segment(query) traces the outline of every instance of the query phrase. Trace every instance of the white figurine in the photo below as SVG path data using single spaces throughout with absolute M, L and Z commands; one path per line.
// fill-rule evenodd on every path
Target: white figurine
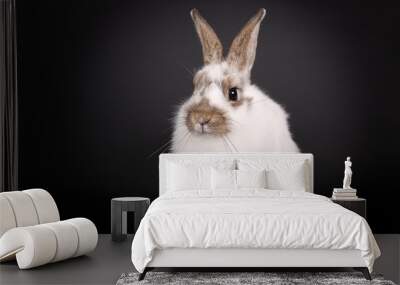
M 345 164 L 345 168 L 343 184 L 343 189 L 352 189 L 351 185 L 352 175 L 352 168 L 351 170 L 352 162 L 350 161 L 350 157 L 347 157 L 346 161 L 344 162 Z

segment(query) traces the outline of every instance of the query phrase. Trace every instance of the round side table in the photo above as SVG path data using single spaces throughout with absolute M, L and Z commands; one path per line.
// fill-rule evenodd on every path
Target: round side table
M 113 198 L 111 201 L 111 233 L 113 241 L 122 241 L 126 239 L 127 235 L 127 212 L 134 212 L 134 232 L 136 232 L 141 220 L 145 214 L 150 204 L 150 199 L 142 197 L 121 197 L 119 198 Z

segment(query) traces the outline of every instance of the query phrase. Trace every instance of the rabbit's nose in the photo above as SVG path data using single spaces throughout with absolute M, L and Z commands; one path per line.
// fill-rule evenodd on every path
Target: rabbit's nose
M 203 126 L 209 123 L 210 121 L 210 119 L 205 119 L 203 118 L 199 120 L 199 124 L 202 126 Z

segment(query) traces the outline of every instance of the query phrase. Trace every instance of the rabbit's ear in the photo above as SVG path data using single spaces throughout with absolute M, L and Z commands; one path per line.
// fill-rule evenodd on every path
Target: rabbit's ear
M 222 61 L 223 48 L 221 42 L 212 28 L 203 17 L 202 17 L 197 9 L 192 9 L 190 13 L 196 28 L 199 37 L 201 42 L 203 54 L 203 59 L 205 64 L 217 63 Z
M 235 38 L 232 43 L 227 58 L 227 62 L 241 71 L 245 71 L 250 72 L 254 62 L 256 53 L 257 41 L 260 25 L 261 22 L 266 14 L 266 10 L 263 8 L 257 12 L 257 14 L 250 19 Z

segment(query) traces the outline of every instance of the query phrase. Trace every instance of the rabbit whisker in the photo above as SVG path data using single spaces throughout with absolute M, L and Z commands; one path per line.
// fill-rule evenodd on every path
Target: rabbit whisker
M 175 115 L 171 115 L 173 116 L 168 117 L 168 120 L 173 121 L 178 120 L 176 119 L 180 119 L 181 116 Z
M 237 148 L 235 146 L 227 135 L 224 135 L 224 137 L 225 137 L 227 141 L 231 146 L 234 150 L 234 152 L 238 152 Z
M 242 124 L 239 122 L 233 119 L 229 118 L 226 119 L 226 120 L 231 123 L 235 123 L 237 126 L 241 126 Z
M 160 153 L 166 149 L 172 141 L 172 139 L 170 139 L 170 140 L 163 144 L 154 151 L 149 155 L 148 156 L 147 158 L 149 158 L 160 152 Z
M 186 67 L 186 66 L 181 63 L 180 62 L 180 66 L 183 67 L 184 70 L 190 75 L 191 75 L 191 77 L 195 76 L 193 75 L 195 74 Z
M 176 142 L 177 146 L 178 145 L 185 141 L 187 138 L 188 137 L 191 135 L 189 131 L 186 131 L 185 134 L 180 137 Z
M 149 158 L 156 154 L 157 153 L 161 152 L 165 150 L 169 147 L 172 142 L 172 139 L 170 139 L 165 143 L 163 144 L 150 154 L 148 157 Z M 189 133 L 189 132 L 185 133 L 178 141 L 179 142 L 185 138 Z
M 228 152 L 232 152 L 232 150 L 226 140 L 225 136 L 223 135 L 221 136 L 220 136 L 224 144 L 224 145 L 228 150 Z
M 178 121 L 184 122 L 186 118 L 186 116 L 175 116 L 168 119 L 173 122 L 180 122 Z
M 176 122 L 174 126 L 175 127 L 182 127 L 186 128 L 186 126 L 185 122 L 181 121 L 180 122 Z
M 191 133 L 189 132 L 187 132 L 185 136 L 186 140 L 185 141 L 181 140 L 180 143 L 183 141 L 183 145 L 182 148 L 184 148 L 187 144 L 189 141 L 191 137 Z

